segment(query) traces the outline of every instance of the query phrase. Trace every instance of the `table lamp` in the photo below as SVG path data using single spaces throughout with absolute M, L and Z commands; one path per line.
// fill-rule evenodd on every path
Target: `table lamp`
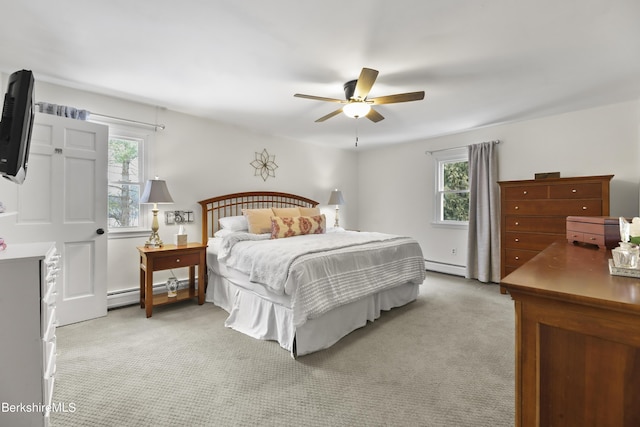
M 340 205 L 344 205 L 345 203 L 343 196 L 340 190 L 336 189 L 331 193 L 330 198 L 328 204 L 331 205 L 335 205 L 336 207 L 336 211 L 334 227 L 339 227 L 339 207 Z
M 154 247 L 162 247 L 163 243 L 158 234 L 159 226 L 157 215 L 158 211 L 157 204 L 161 203 L 164 204 L 173 203 L 173 200 L 166 186 L 166 182 L 155 177 L 155 179 L 147 181 L 144 191 L 140 199 L 140 203 L 153 204 L 153 218 L 150 237 L 145 244 L 145 247 L 153 248 Z

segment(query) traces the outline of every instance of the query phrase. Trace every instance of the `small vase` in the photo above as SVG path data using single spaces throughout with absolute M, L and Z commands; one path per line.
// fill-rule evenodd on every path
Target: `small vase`
M 179 284 L 179 283 L 177 279 L 178 278 L 172 277 L 167 280 L 166 286 L 167 288 L 167 296 L 170 297 L 176 297 Z

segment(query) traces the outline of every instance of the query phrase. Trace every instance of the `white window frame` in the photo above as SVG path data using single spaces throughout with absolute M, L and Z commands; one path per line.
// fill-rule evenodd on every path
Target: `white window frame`
M 141 141 L 139 165 L 139 170 L 138 174 L 141 181 L 140 196 L 144 190 L 144 187 L 149 176 L 149 160 L 155 136 L 154 132 L 147 129 L 124 125 L 120 123 L 106 121 L 102 123 L 108 125 L 109 129 L 109 139 L 120 137 L 124 139 L 136 139 Z M 138 226 L 119 229 L 117 228 L 110 228 L 107 234 L 110 240 L 111 239 L 141 237 L 148 236 L 150 232 L 150 223 L 151 207 L 147 204 L 140 204 Z
M 444 220 L 443 217 L 444 208 L 443 204 L 444 194 L 449 192 L 444 191 L 444 166 L 449 163 L 468 162 L 468 147 L 459 148 L 432 153 L 435 163 L 435 178 L 434 201 L 433 224 L 438 226 L 454 228 L 468 228 L 468 221 L 460 221 Z M 469 192 L 469 188 L 467 190 L 463 192 Z

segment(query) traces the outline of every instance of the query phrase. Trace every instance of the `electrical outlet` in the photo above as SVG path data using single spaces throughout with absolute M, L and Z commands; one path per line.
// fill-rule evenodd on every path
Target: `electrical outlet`
M 456 248 L 452 248 L 451 250 L 451 254 L 454 255 L 458 254 L 457 253 L 457 249 Z

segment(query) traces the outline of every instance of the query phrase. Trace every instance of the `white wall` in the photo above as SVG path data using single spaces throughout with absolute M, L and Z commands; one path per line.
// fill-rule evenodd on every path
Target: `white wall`
M 500 180 L 533 179 L 536 172 L 561 172 L 562 177 L 615 174 L 611 186 L 611 216 L 638 216 L 639 207 L 640 157 L 640 100 L 522 122 L 489 127 L 463 133 L 360 152 L 358 158 L 358 196 L 359 210 L 358 223 L 360 228 L 414 236 L 419 241 L 426 259 L 446 264 L 466 266 L 467 229 L 446 228 L 433 225 L 434 159 L 424 151 L 465 145 L 498 139 L 502 142 L 498 148 Z M 455 247 L 457 255 L 450 253 Z
M 327 224 L 333 224 L 335 209 L 326 205 L 332 190 L 337 187 L 343 191 L 348 204 L 340 209 L 341 225 L 357 227 L 357 182 L 356 155 L 354 151 L 323 147 L 259 135 L 245 130 L 151 106 L 38 81 L 36 75 L 35 100 L 72 106 L 99 113 L 150 123 L 163 123 L 167 130 L 156 132 L 154 145 L 150 159 L 150 173 L 166 180 L 175 204 L 166 206 L 170 209 L 194 210 L 197 222 L 186 227 L 190 241 L 201 241 L 199 200 L 234 192 L 260 190 L 290 192 L 319 201 L 322 212 L 327 214 Z M 139 279 L 137 246 L 143 246 L 146 236 L 109 240 L 108 261 L 108 292 L 137 288 Z M 266 182 L 254 174 L 254 169 L 250 164 L 256 153 L 265 149 L 274 156 L 278 167 L 275 178 L 269 178 Z M 164 205 L 160 205 L 160 236 L 166 242 L 171 242 L 177 227 L 164 225 Z M 13 183 L 0 183 L 0 201 L 6 191 L 15 191 Z M 161 282 L 167 274 L 154 274 L 154 281 Z M 181 278 L 187 277 L 187 271 L 175 272 Z M 0 74 L 4 83 L 9 76 Z M 0 217 L 0 235 L 4 223 Z
M 270 190 L 296 193 L 319 201 L 329 224 L 333 223 L 335 209 L 325 204 L 333 187 L 341 188 L 348 204 L 340 209 L 341 225 L 350 228 L 379 231 L 413 236 L 420 242 L 426 259 L 448 264 L 465 266 L 466 256 L 466 230 L 432 226 L 434 177 L 433 160 L 425 151 L 499 139 L 500 180 L 531 179 L 536 172 L 560 171 L 563 176 L 612 174 L 611 215 L 637 216 L 639 204 L 640 158 L 640 101 L 612 105 L 534 120 L 484 128 L 468 132 L 377 149 L 342 150 L 317 146 L 256 134 L 249 131 L 147 105 L 41 82 L 36 79 L 35 100 L 74 106 L 96 112 L 140 121 L 166 124 L 166 130 L 157 132 L 149 172 L 166 180 L 175 202 L 170 208 L 196 211 L 196 222 L 186 228 L 190 240 L 200 240 L 200 216 L 198 200 L 237 191 Z M 138 285 L 138 264 L 136 246 L 144 244 L 145 237 L 109 240 L 109 292 L 134 288 Z M 249 164 L 254 158 L 254 153 L 266 149 L 277 158 L 276 178 L 263 181 Z M 160 224 L 160 236 L 169 242 L 176 227 Z M 0 74 L 4 87 L 8 76 Z M 457 255 L 450 254 L 455 247 Z

